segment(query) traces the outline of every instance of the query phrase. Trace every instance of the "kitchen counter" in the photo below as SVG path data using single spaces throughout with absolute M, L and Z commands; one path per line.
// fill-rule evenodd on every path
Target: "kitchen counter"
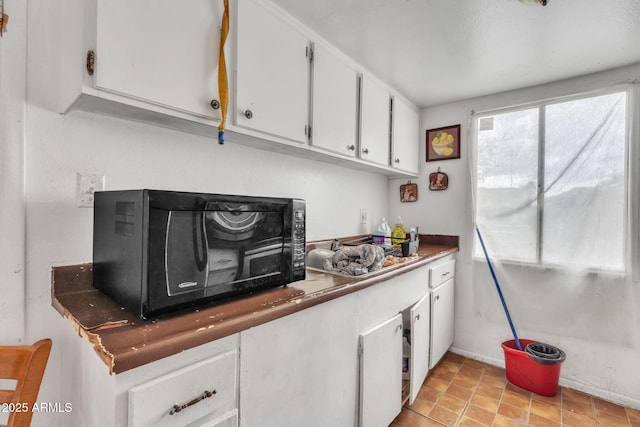
M 425 265 L 433 261 L 458 251 L 458 237 L 422 235 L 418 256 L 409 258 L 404 262 L 361 277 L 351 277 L 307 269 L 305 280 L 292 283 L 287 286 L 270 289 L 234 299 L 147 320 L 139 319 L 92 286 L 92 263 L 52 267 L 52 305 L 59 313 L 70 321 L 78 334 L 92 343 L 96 352 L 108 367 L 111 374 L 117 374 L 206 343 L 276 319 L 379 283 Z M 308 243 L 307 248 L 328 246 L 332 241 Z

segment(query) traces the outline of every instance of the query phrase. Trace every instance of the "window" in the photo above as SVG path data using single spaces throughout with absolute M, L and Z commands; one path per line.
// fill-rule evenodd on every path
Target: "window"
M 540 103 L 522 108 L 481 113 L 474 116 L 476 159 L 476 221 L 482 233 L 491 235 L 491 245 L 501 259 L 523 263 L 597 270 L 624 271 L 627 222 L 627 91 L 620 91 L 601 95 Z M 475 256 L 484 256 L 476 243 Z

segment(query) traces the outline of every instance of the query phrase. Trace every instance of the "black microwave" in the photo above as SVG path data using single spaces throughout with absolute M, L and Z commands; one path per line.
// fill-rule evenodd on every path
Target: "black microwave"
M 103 191 L 95 193 L 94 215 L 93 268 L 93 283 L 95 287 L 141 318 L 148 318 L 153 316 L 286 284 L 305 278 L 305 201 L 298 199 L 277 198 L 151 190 Z

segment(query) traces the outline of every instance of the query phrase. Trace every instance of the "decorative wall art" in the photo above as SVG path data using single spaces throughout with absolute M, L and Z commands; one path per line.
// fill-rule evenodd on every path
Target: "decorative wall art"
M 413 202 L 417 201 L 418 195 L 418 189 L 417 184 L 409 182 L 400 186 L 400 201 L 404 203 L 407 202 Z
M 440 171 L 439 167 L 437 172 L 434 172 L 429 175 L 429 189 L 432 191 L 437 191 L 446 190 L 448 187 L 448 175 Z
M 426 161 L 428 162 L 433 161 L 455 159 L 460 159 L 460 124 L 450 126 L 432 129 L 426 131 Z

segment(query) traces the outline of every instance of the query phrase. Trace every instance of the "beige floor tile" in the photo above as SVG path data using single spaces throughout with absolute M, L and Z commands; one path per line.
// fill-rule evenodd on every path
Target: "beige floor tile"
M 493 426 L 496 427 L 519 427 L 527 425 L 523 422 L 519 422 L 507 417 L 498 414 L 495 419 L 494 422 Z
M 588 418 L 595 419 L 592 406 L 591 404 L 580 403 L 569 400 L 563 400 L 562 407 L 563 411 L 568 412 L 574 413 Z
M 498 409 L 498 414 L 513 420 L 519 423 L 526 423 L 528 416 L 528 408 L 524 409 L 507 403 L 501 403 Z
M 481 382 L 476 389 L 476 393 L 493 398 L 499 400 L 502 396 L 504 390 L 501 388 L 495 387 Z
M 473 394 L 474 389 L 454 383 L 452 383 L 448 388 L 446 392 L 449 394 L 464 400 L 469 400 Z
M 578 403 L 587 404 L 591 404 L 591 396 L 579 391 L 567 388 L 561 388 L 562 396 L 565 401 L 570 401 Z
M 559 420 L 554 421 L 540 416 L 534 413 L 530 413 L 529 417 L 528 426 L 533 427 L 560 427 L 561 425 Z
M 470 404 L 467 408 L 464 414 L 465 417 L 470 418 L 484 425 L 490 426 L 492 425 L 496 415 L 496 411 L 491 411 L 479 406 L 473 405 L 475 404 Z
M 606 401 L 599 398 L 594 397 L 593 400 L 595 410 L 597 418 L 601 414 L 607 414 L 619 417 L 626 418 L 626 412 L 624 407 L 617 404 Z
M 475 420 L 472 419 L 465 416 L 459 421 L 459 422 L 457 426 L 460 427 L 488 427 L 492 425 L 490 424 L 488 425 L 480 423 Z
M 479 394 L 477 391 L 472 397 L 470 403 L 485 409 L 495 414 L 499 406 L 500 402 L 499 398 L 497 399 L 485 395 Z
M 441 405 L 436 404 L 429 414 L 429 418 L 439 422 L 447 426 L 454 426 L 457 421 L 460 415 L 456 413 Z
M 559 406 L 552 405 L 536 400 L 532 400 L 530 409 L 530 413 L 550 420 L 560 422 L 561 420 L 561 410 Z
M 483 373 L 482 369 L 478 369 L 470 367 L 467 367 L 465 363 L 460 369 L 457 374 L 457 376 L 462 376 L 470 378 L 474 380 L 479 380 Z
M 450 383 L 450 381 L 443 380 L 436 377 L 429 375 L 431 376 L 428 376 L 424 384 L 430 387 L 439 391 L 444 392 L 448 387 Z
M 426 417 L 410 410 L 404 409 L 396 418 L 391 425 L 395 426 L 408 427 L 422 427 L 426 418 Z
M 628 418 L 633 422 L 640 422 L 640 410 L 635 409 L 631 408 L 625 408 Z
M 562 415 L 562 425 L 569 427 L 591 427 L 596 426 L 595 419 L 569 411 L 563 410 Z
M 465 408 L 468 403 L 468 401 L 459 398 L 455 396 L 448 393 L 444 393 L 437 403 L 437 404 L 443 406 L 459 415 Z
M 515 392 L 511 390 L 505 390 L 502 396 L 502 402 L 503 402 L 528 410 L 530 403 L 530 396 L 526 396 L 522 394 Z
M 427 400 L 422 399 L 418 397 L 415 400 L 413 404 L 408 407 L 410 409 L 426 417 L 428 414 L 435 405 L 435 403 Z
M 535 401 L 547 404 L 558 407 L 559 408 L 561 407 L 562 399 L 561 392 L 560 392 L 555 396 L 551 397 L 538 395 L 539 394 L 533 394 L 532 399 L 534 401 Z
M 598 426 L 617 427 L 630 427 L 630 423 L 625 413 L 625 417 L 619 417 L 605 412 L 601 412 L 597 414 L 596 421 Z

